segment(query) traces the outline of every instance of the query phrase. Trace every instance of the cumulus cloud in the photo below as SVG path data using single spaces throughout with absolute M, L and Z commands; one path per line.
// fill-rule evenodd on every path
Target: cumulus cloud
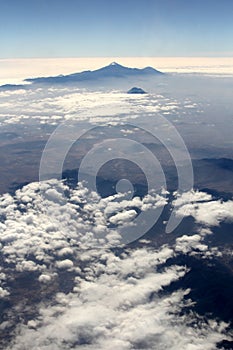
M 17 191 L 14 196 L 7 194 L 0 197 L 0 213 L 2 219 L 0 238 L 3 263 L 11 267 L 10 275 L 19 280 L 23 276 L 31 276 L 32 281 L 39 284 L 37 304 L 29 301 L 30 316 L 24 316 L 25 310 L 19 301 L 13 308 L 15 315 L 11 315 L 9 323 L 0 325 L 11 332 L 12 340 L 7 349 L 15 350 L 30 349 L 58 350 L 71 349 L 130 349 L 134 348 L 159 349 L 213 349 L 220 340 L 226 339 L 225 330 L 227 325 L 220 322 L 207 322 L 198 315 L 182 312 L 193 303 L 189 298 L 190 290 L 179 289 L 174 292 L 164 294 L 163 290 L 172 283 L 183 278 L 188 271 L 186 266 L 178 265 L 166 266 L 166 262 L 180 254 L 206 254 L 207 248 L 202 239 L 211 232 L 206 228 L 193 235 L 184 235 L 176 239 L 175 245 L 164 245 L 157 249 L 153 248 L 148 240 L 141 240 L 142 247 L 134 248 L 126 247 L 118 251 L 105 246 L 104 234 L 112 244 L 119 239 L 117 225 L 130 225 L 138 211 L 165 204 L 167 199 L 159 195 L 151 193 L 142 198 L 125 199 L 123 194 L 117 194 L 102 199 L 96 192 L 91 192 L 81 184 L 72 190 L 61 181 L 51 180 L 43 183 L 32 183 Z M 207 193 L 192 192 L 178 196 L 174 205 L 177 212 L 186 206 L 200 207 L 204 204 L 217 205 Z M 2 266 L 0 297 L 10 299 L 15 291 L 7 286 L 8 278 Z M 218 215 L 218 222 L 230 215 L 223 202 L 218 202 L 218 210 L 222 204 L 225 214 Z M 94 248 L 96 240 L 102 242 L 98 249 Z M 22 322 L 16 322 L 16 317 L 22 318 Z
M 189 236 L 188 235 L 184 235 L 178 238 L 177 238 L 175 247 L 176 251 L 181 252 L 184 254 L 190 253 L 191 252 L 195 249 L 196 250 L 203 251 L 201 252 L 207 251 L 208 247 L 207 245 L 201 243 L 201 242 L 203 239 L 203 237 L 201 235 L 197 234 Z
M 154 273 L 159 260 L 158 255 L 163 254 L 163 248 L 159 252 L 143 249 L 139 251 L 130 252 L 126 255 L 116 257 L 112 252 L 105 252 L 104 257 L 105 261 L 104 265 L 97 259 L 90 263 L 83 276 L 76 277 L 76 283 L 72 293 L 66 295 L 62 293 L 56 294 L 56 304 L 40 308 L 40 315 L 21 328 L 10 348 L 15 350 L 25 348 L 40 349 L 107 349 L 111 347 L 115 349 L 130 349 L 134 348 L 161 349 L 168 348 L 185 350 L 194 346 L 195 349 L 212 349 L 222 337 L 221 333 L 226 325 L 222 323 L 218 325 L 204 324 L 199 324 L 194 317 L 178 316 L 179 309 L 185 305 L 184 298 L 190 290 L 180 290 L 167 296 L 159 297 L 158 293 L 163 287 L 180 278 L 186 273 L 185 267 L 172 266 L 159 273 Z M 187 325 L 192 322 L 196 323 L 195 328 Z M 168 251 L 164 254 L 167 258 L 172 254 L 172 250 L 168 256 Z
M 117 224 L 123 224 L 125 222 L 129 222 L 137 216 L 137 212 L 134 210 L 129 210 L 124 212 L 123 212 L 115 214 L 116 215 L 111 216 L 109 220 L 112 224 L 116 225 Z
M 191 191 L 178 196 L 174 201 L 173 204 L 175 207 L 177 216 L 193 216 L 197 223 L 203 224 L 207 226 L 218 226 L 220 222 L 233 222 L 233 200 L 226 201 L 218 200 L 212 200 L 212 196 L 206 193 L 201 192 L 197 191 Z
M 206 237 L 212 234 L 212 228 L 218 226 L 224 222 L 233 223 L 233 201 L 231 200 L 226 201 L 213 199 L 211 195 L 204 192 L 192 190 L 181 194 L 175 193 L 175 198 L 173 202 L 175 213 L 175 215 L 183 217 L 192 216 L 197 224 L 196 233 L 192 235 L 184 235 L 176 239 L 175 249 L 176 251 L 184 254 L 197 255 L 201 252 L 203 257 L 209 258 L 211 256 L 222 256 L 222 254 L 217 247 L 210 247 L 204 242 Z
M 40 282 L 45 283 L 49 283 L 51 280 L 51 276 L 45 274 L 41 274 L 38 279 L 39 281 Z
M 85 189 L 81 184 L 75 189 L 71 190 L 63 183 L 52 179 L 49 183 L 32 183 L 17 191 L 14 197 L 7 195 L 3 195 L 0 202 L 0 213 L 4 218 L 3 222 L 0 227 L 1 231 L 0 241 L 3 245 L 2 250 L 6 257 L 7 261 L 17 263 L 17 269 L 22 270 L 42 270 L 49 266 L 51 258 L 50 252 L 60 258 L 74 255 L 77 245 L 85 249 L 92 248 L 95 242 L 101 246 L 105 243 L 110 243 L 110 245 L 117 239 L 118 235 L 111 227 L 111 225 L 127 224 L 131 225 L 134 219 L 137 215 L 137 211 L 145 211 L 154 207 L 159 207 L 166 204 L 166 199 L 162 196 L 155 194 L 149 194 L 142 198 L 136 197 L 131 200 L 124 200 L 124 194 L 117 194 L 106 198 L 102 198 L 98 195 Z M 34 260 L 25 263 L 24 258 L 30 254 Z M 64 194 L 69 190 L 69 198 Z
M 67 259 L 63 260 L 59 261 L 58 260 L 57 265 L 59 269 L 69 269 L 73 267 L 73 262 L 71 260 Z
M 2 299 L 9 295 L 9 292 L 1 287 L 0 288 L 0 299 Z

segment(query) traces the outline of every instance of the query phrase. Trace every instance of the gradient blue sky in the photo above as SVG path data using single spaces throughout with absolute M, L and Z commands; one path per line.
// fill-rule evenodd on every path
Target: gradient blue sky
M 101 0 L 0 0 L 0 58 L 41 57 L 83 57 L 106 56 L 233 56 L 233 0 L 123 0 L 119 1 Z

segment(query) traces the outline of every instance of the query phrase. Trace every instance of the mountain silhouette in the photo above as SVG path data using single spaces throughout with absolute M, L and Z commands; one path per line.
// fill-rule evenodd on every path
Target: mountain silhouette
M 130 94 L 146 94 L 146 93 L 142 88 L 136 87 L 131 88 L 130 91 L 129 89 L 127 93 Z
M 131 68 L 123 66 L 113 61 L 111 64 L 102 68 L 96 70 L 90 71 L 91 70 L 81 72 L 79 73 L 75 73 L 67 75 L 62 75 L 47 77 L 42 77 L 25 79 L 26 82 L 35 83 L 61 84 L 66 83 L 72 83 L 86 81 L 90 80 L 90 81 L 103 79 L 110 78 L 119 78 L 140 77 L 153 76 L 160 75 L 165 74 L 151 67 L 147 67 L 142 69 L 136 68 Z

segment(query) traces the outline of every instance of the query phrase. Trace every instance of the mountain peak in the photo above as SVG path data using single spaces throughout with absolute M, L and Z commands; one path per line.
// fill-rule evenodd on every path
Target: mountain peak
M 114 61 L 115 62 L 113 62 L 106 66 L 101 69 L 110 68 L 112 68 L 115 69 L 113 68 L 117 69 L 124 68 L 128 68 L 126 67 L 125 67 Z
M 109 66 L 118 66 L 120 65 L 116 62 L 112 62 L 112 64 L 111 62 Z

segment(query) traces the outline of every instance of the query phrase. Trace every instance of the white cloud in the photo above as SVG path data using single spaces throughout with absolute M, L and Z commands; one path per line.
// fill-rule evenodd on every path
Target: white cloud
M 211 228 L 215 226 L 219 226 L 220 223 L 225 222 L 233 223 L 233 201 L 229 200 L 225 202 L 221 200 L 213 200 L 212 196 L 204 192 L 196 191 L 190 191 L 182 194 L 176 193 L 176 198 L 173 202 L 175 213 L 175 215 L 183 217 L 188 216 L 192 216 L 198 225 L 196 234 L 192 235 L 184 235 L 176 239 L 175 250 L 180 253 L 187 254 L 196 255 L 202 252 L 202 256 L 208 258 L 212 256 L 222 256 L 222 254 L 217 247 L 208 247 L 208 245 L 203 242 L 206 237 L 212 234 Z
M 83 121 L 88 121 L 95 124 L 102 123 L 109 123 L 117 124 L 133 120 L 141 115 L 145 118 L 146 114 L 150 119 L 153 114 L 160 113 L 165 115 L 170 113 L 178 115 L 185 112 L 184 106 L 186 102 L 164 97 L 165 96 L 153 93 L 142 95 L 131 95 L 126 93 L 127 89 L 124 91 L 117 90 L 107 91 L 89 91 L 85 89 L 70 86 L 68 87 L 49 87 L 39 88 L 35 86 L 28 86 L 26 90 L 18 90 L 0 91 L 0 101 L 1 105 L 0 122 L 3 124 L 22 124 L 33 123 L 57 125 L 66 120 L 78 122 Z M 126 135 L 133 132 L 131 130 L 123 128 L 122 131 Z
M 196 250 L 203 251 L 201 252 L 207 251 L 208 247 L 207 245 L 201 243 L 201 242 L 203 239 L 203 237 L 198 234 L 197 234 L 189 236 L 185 235 L 184 235 L 178 238 L 177 238 L 175 247 L 176 251 L 181 252 L 184 254 L 190 253 L 191 252 L 195 249 Z
M 203 224 L 207 226 L 218 226 L 220 222 L 233 222 L 233 201 L 230 200 L 225 202 L 220 200 L 210 200 L 212 199 L 211 195 L 202 192 L 196 191 L 196 192 L 192 191 L 183 194 L 176 199 L 173 203 L 176 209 L 176 216 L 193 216 L 197 223 Z
M 39 282 L 43 283 L 47 283 L 51 281 L 51 276 L 45 274 L 41 274 L 38 279 L 39 281 Z
M 116 225 L 123 224 L 125 222 L 129 222 L 134 219 L 137 215 L 137 212 L 134 210 L 127 210 L 129 211 L 122 212 L 114 215 L 110 217 L 109 221 L 113 224 Z
M 0 288 L 0 299 L 2 299 L 9 295 L 9 292 L 1 287 Z
M 67 259 L 61 261 L 57 261 L 57 265 L 59 269 L 69 269 L 73 267 L 73 262 L 71 260 Z
M 38 304 L 31 305 L 33 312 L 26 324 L 19 322 L 8 349 L 42 349 L 46 350 L 83 349 L 125 349 L 139 348 L 184 350 L 189 349 L 213 349 L 218 341 L 226 337 L 224 330 L 226 325 L 222 323 L 206 323 L 196 314 L 179 316 L 180 311 L 192 302 L 187 298 L 190 290 L 178 290 L 174 293 L 160 294 L 163 288 L 180 279 L 187 273 L 187 267 L 181 266 L 160 267 L 168 260 L 181 252 L 190 254 L 194 252 L 206 256 L 207 247 L 201 241 L 210 231 L 206 229 L 192 236 L 185 235 L 177 238 L 175 247 L 165 245 L 156 250 L 148 245 L 133 249 L 127 248 L 117 253 L 100 245 L 99 249 L 94 249 L 93 245 L 102 229 L 111 242 L 118 241 L 118 232 L 109 230 L 108 223 L 126 224 L 129 218 L 133 219 L 137 209 L 147 210 L 154 206 L 160 206 L 165 199 L 155 194 L 150 194 L 141 199 L 137 197 L 131 200 L 125 200 L 122 194 L 101 199 L 95 192 L 90 192 L 81 185 L 72 190 L 59 181 L 51 180 L 50 182 L 32 183 L 17 191 L 15 197 L 5 194 L 1 199 L 1 212 L 4 216 L 0 236 L 2 247 L 2 255 L 5 262 L 15 265 L 14 274 L 34 273 L 37 281 L 52 293 L 52 299 L 42 298 Z M 217 205 L 207 194 L 191 192 L 192 206 Z M 67 270 L 71 276 L 70 289 L 67 294 L 61 293 L 58 287 L 59 276 Z M 3 287 L 0 291 L 2 297 L 11 298 L 11 290 L 5 289 L 8 277 L 2 270 Z M 189 193 L 179 197 L 175 207 L 177 211 L 188 205 Z M 230 212 L 223 202 L 217 202 L 219 211 L 226 213 L 218 216 L 218 220 L 225 219 Z M 70 195 L 65 199 L 63 190 L 68 190 Z M 1 327 L 11 327 L 14 317 L 9 324 Z M 15 309 L 20 315 L 20 304 Z
M 173 253 L 165 247 L 158 251 L 143 249 L 130 252 L 126 255 L 116 256 L 110 252 L 99 251 L 99 258 L 103 254 L 106 262 L 102 264 L 98 258 L 89 262 L 83 276 L 76 277 L 76 285 L 72 293 L 66 294 L 58 293 L 56 304 L 40 308 L 40 317 L 30 320 L 27 326 L 20 326 L 19 332 L 10 348 L 14 350 L 25 348 L 38 349 L 96 349 L 109 349 L 109 345 L 115 349 L 130 349 L 140 347 L 151 349 L 167 349 L 165 348 L 184 350 L 191 348 L 200 349 L 212 349 L 218 341 L 222 339 L 221 333 L 224 329 L 224 324 L 215 325 L 207 324 L 198 324 L 194 316 L 178 316 L 177 314 L 184 303 L 184 297 L 189 291 L 179 291 L 162 297 L 157 294 L 163 287 L 180 278 L 186 273 L 185 267 L 172 266 L 159 273 L 154 273 L 160 258 L 158 256 L 165 250 L 164 256 L 169 257 Z M 195 327 L 187 326 L 194 321 Z

